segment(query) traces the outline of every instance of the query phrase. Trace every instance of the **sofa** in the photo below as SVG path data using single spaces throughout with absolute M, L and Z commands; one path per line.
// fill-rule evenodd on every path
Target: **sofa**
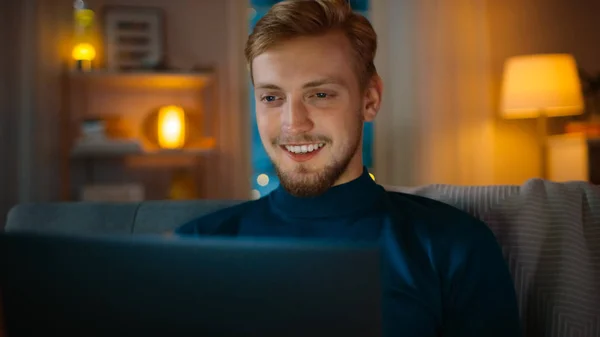
M 539 179 L 532 179 L 519 186 L 468 186 L 432 185 L 416 187 L 385 187 L 389 190 L 420 195 L 442 201 L 465 211 L 486 222 L 498 239 L 514 279 L 525 335 L 556 337 L 579 336 L 600 337 L 600 188 L 584 182 L 557 183 Z M 165 233 L 195 217 L 235 204 L 240 201 L 198 200 L 194 201 L 148 201 L 137 203 L 100 203 L 86 202 L 64 203 L 37 203 L 16 205 L 8 214 L 5 231 L 19 231 L 54 232 L 69 234 L 89 233 L 128 235 Z

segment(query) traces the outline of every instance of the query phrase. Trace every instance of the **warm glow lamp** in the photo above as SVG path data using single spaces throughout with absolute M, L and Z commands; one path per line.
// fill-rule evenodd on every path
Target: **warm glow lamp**
M 540 143 L 542 159 L 541 164 L 541 172 L 542 178 L 546 178 L 546 153 L 547 117 L 577 115 L 583 113 L 584 106 L 580 82 L 576 62 L 572 56 L 567 54 L 539 54 L 513 57 L 507 60 L 504 69 L 501 100 L 501 116 L 508 119 L 537 118 L 538 126 L 538 138 Z
M 185 114 L 183 109 L 178 106 L 171 105 L 160 108 L 158 115 L 158 142 L 160 147 L 166 149 L 176 149 L 184 147 L 186 130 L 185 119 Z
M 92 68 L 91 64 L 93 60 L 94 60 L 96 56 L 96 51 L 92 44 L 86 43 L 79 43 L 73 48 L 72 53 L 72 57 L 77 63 L 78 68 L 82 70 L 88 71 Z

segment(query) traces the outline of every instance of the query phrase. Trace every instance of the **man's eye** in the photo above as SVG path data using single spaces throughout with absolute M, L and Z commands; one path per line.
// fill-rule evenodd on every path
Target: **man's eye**
M 268 95 L 269 96 L 264 96 L 262 99 L 263 101 L 268 102 L 272 102 L 276 100 L 276 96 Z
M 317 93 L 314 95 L 318 98 L 327 98 L 328 96 L 328 94 L 324 93 Z

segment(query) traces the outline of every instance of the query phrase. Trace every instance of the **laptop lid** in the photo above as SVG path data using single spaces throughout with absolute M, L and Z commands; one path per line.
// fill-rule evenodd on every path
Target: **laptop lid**
M 3 300 L 7 336 L 47 335 L 54 332 L 63 336 L 128 336 L 132 335 L 262 337 L 305 336 L 336 336 L 357 337 L 381 335 L 380 253 L 375 245 L 287 240 L 216 238 L 170 238 L 143 236 L 71 236 L 24 233 L 2 233 L 0 237 L 0 288 Z

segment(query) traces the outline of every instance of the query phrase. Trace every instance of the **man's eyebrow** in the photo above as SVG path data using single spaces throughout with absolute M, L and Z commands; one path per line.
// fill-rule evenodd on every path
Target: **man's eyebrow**
M 311 81 L 303 85 L 304 89 L 317 87 L 322 85 L 329 84 L 340 85 L 344 86 L 345 82 L 340 79 L 332 77 L 328 77 L 322 79 Z M 281 90 L 283 90 L 282 88 L 274 84 L 266 83 L 255 83 L 255 89 Z
M 303 85 L 303 88 L 312 88 L 327 84 L 332 84 L 345 86 L 345 82 L 343 80 L 336 78 L 332 77 L 328 77 L 326 78 L 325 78 L 309 82 Z
M 259 83 L 255 85 L 255 89 L 262 89 L 279 90 L 283 90 L 278 86 L 273 84 L 265 83 Z

